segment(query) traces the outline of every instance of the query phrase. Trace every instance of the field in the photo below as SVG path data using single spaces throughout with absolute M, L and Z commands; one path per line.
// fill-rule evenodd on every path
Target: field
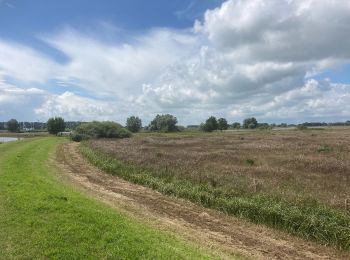
M 332 245 L 345 249 L 350 249 L 350 213 L 349 209 L 350 187 L 350 128 L 331 128 L 326 130 L 288 131 L 238 131 L 207 134 L 201 134 L 139 135 L 134 138 L 114 141 L 104 140 L 94 140 L 82 147 L 82 151 L 91 162 L 103 169 L 131 181 L 148 186 L 163 193 L 188 199 L 204 206 L 214 208 L 259 223 L 278 228 L 305 238 L 318 241 L 323 244 Z
M 324 130 L 288 131 L 233 131 L 209 133 L 187 132 L 169 134 L 155 133 L 141 133 L 126 139 L 97 139 L 80 143 L 70 142 L 67 138 L 41 136 L 0 144 L 0 259 L 46 258 L 53 259 L 109 258 L 130 259 L 241 259 L 245 257 L 263 259 L 313 259 L 317 258 L 348 259 L 350 250 L 350 214 L 348 202 L 349 197 L 350 171 L 350 128 L 332 128 Z
M 58 146 L 67 143 L 67 139 L 61 138 L 34 138 L 0 145 L 0 259 L 141 259 L 168 259 L 201 258 L 208 259 L 214 258 L 202 249 L 167 232 L 158 230 L 121 213 L 80 191 L 72 185 L 63 181 L 61 177 L 62 173 L 54 166 L 52 161 L 53 155 Z

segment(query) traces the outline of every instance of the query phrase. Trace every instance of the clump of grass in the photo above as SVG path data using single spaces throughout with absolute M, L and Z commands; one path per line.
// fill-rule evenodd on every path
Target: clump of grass
M 131 182 L 149 187 L 166 195 L 175 196 L 186 199 L 206 207 L 216 209 L 232 215 L 247 219 L 255 223 L 262 224 L 277 228 L 310 240 L 315 240 L 327 245 L 333 245 L 342 249 L 350 250 L 350 216 L 330 208 L 315 201 L 305 201 L 291 202 L 279 197 L 274 197 L 270 195 L 252 194 L 254 195 L 244 195 L 234 190 L 228 190 L 209 183 L 196 183 L 188 179 L 174 178 L 164 175 L 159 175 L 154 171 L 120 161 L 100 151 L 91 149 L 86 143 L 81 146 L 81 152 L 91 163 L 110 174 L 118 176 Z
M 255 163 L 256 162 L 252 159 L 246 159 L 245 162 L 248 166 L 253 166 Z
M 332 147 L 331 147 L 327 145 L 324 145 L 318 149 L 318 152 L 322 152 L 326 153 L 331 152 L 333 151 Z

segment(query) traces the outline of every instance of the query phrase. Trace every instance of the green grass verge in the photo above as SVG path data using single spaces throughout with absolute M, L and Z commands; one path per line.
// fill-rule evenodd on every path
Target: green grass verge
M 149 187 L 164 194 L 184 198 L 206 207 L 212 208 L 243 218 L 247 219 L 255 223 L 268 225 L 268 226 L 280 229 L 307 239 L 314 240 L 326 245 L 332 245 L 341 249 L 350 250 L 350 216 L 332 209 L 315 201 L 309 201 L 291 202 L 287 201 L 282 198 L 258 195 L 242 195 L 233 191 L 232 192 L 206 184 L 195 183 L 185 179 L 176 179 L 160 173 L 124 162 L 118 160 L 100 151 L 94 150 L 85 143 L 81 144 L 81 152 L 91 163 L 103 170 L 111 174 L 116 175 L 126 180 Z
M 66 140 L 62 138 L 34 138 L 34 139 L 2 144 L 0 148 L 0 259 L 141 259 L 160 259 L 213 258 L 196 246 L 184 241 L 169 233 L 157 230 L 117 212 L 113 209 L 87 196 L 68 185 L 61 182 L 54 169 L 47 164 L 49 153 Z

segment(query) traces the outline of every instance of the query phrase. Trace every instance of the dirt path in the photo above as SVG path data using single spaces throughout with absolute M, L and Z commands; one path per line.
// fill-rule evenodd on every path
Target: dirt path
M 162 229 L 174 231 L 187 239 L 199 243 L 220 253 L 221 258 L 229 258 L 236 253 L 249 257 L 261 259 L 350 259 L 350 254 L 341 253 L 331 248 L 321 246 L 314 243 L 305 241 L 268 228 L 252 224 L 210 209 L 206 209 L 183 200 L 168 197 L 150 189 L 124 181 L 116 177 L 104 173 L 89 164 L 80 154 L 78 150 L 78 143 L 69 143 L 61 147 L 56 155 L 55 162 L 69 180 L 105 202 L 125 212 Z

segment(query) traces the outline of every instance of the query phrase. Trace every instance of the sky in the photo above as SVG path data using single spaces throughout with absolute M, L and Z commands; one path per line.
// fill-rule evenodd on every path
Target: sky
M 0 121 L 6 121 L 12 118 L 22 121 L 46 121 L 49 117 L 61 116 L 67 121 L 113 120 L 123 124 L 130 115 L 139 116 L 145 125 L 158 114 L 174 114 L 181 125 L 198 124 L 210 116 L 225 117 L 230 123 L 254 116 L 261 122 L 278 123 L 293 123 L 322 121 L 329 122 L 350 120 L 350 0 L 179 0 L 175 1 L 155 0 L 151 1 L 139 0 L 63 0 L 57 1 L 35 0 L 0 0 Z

